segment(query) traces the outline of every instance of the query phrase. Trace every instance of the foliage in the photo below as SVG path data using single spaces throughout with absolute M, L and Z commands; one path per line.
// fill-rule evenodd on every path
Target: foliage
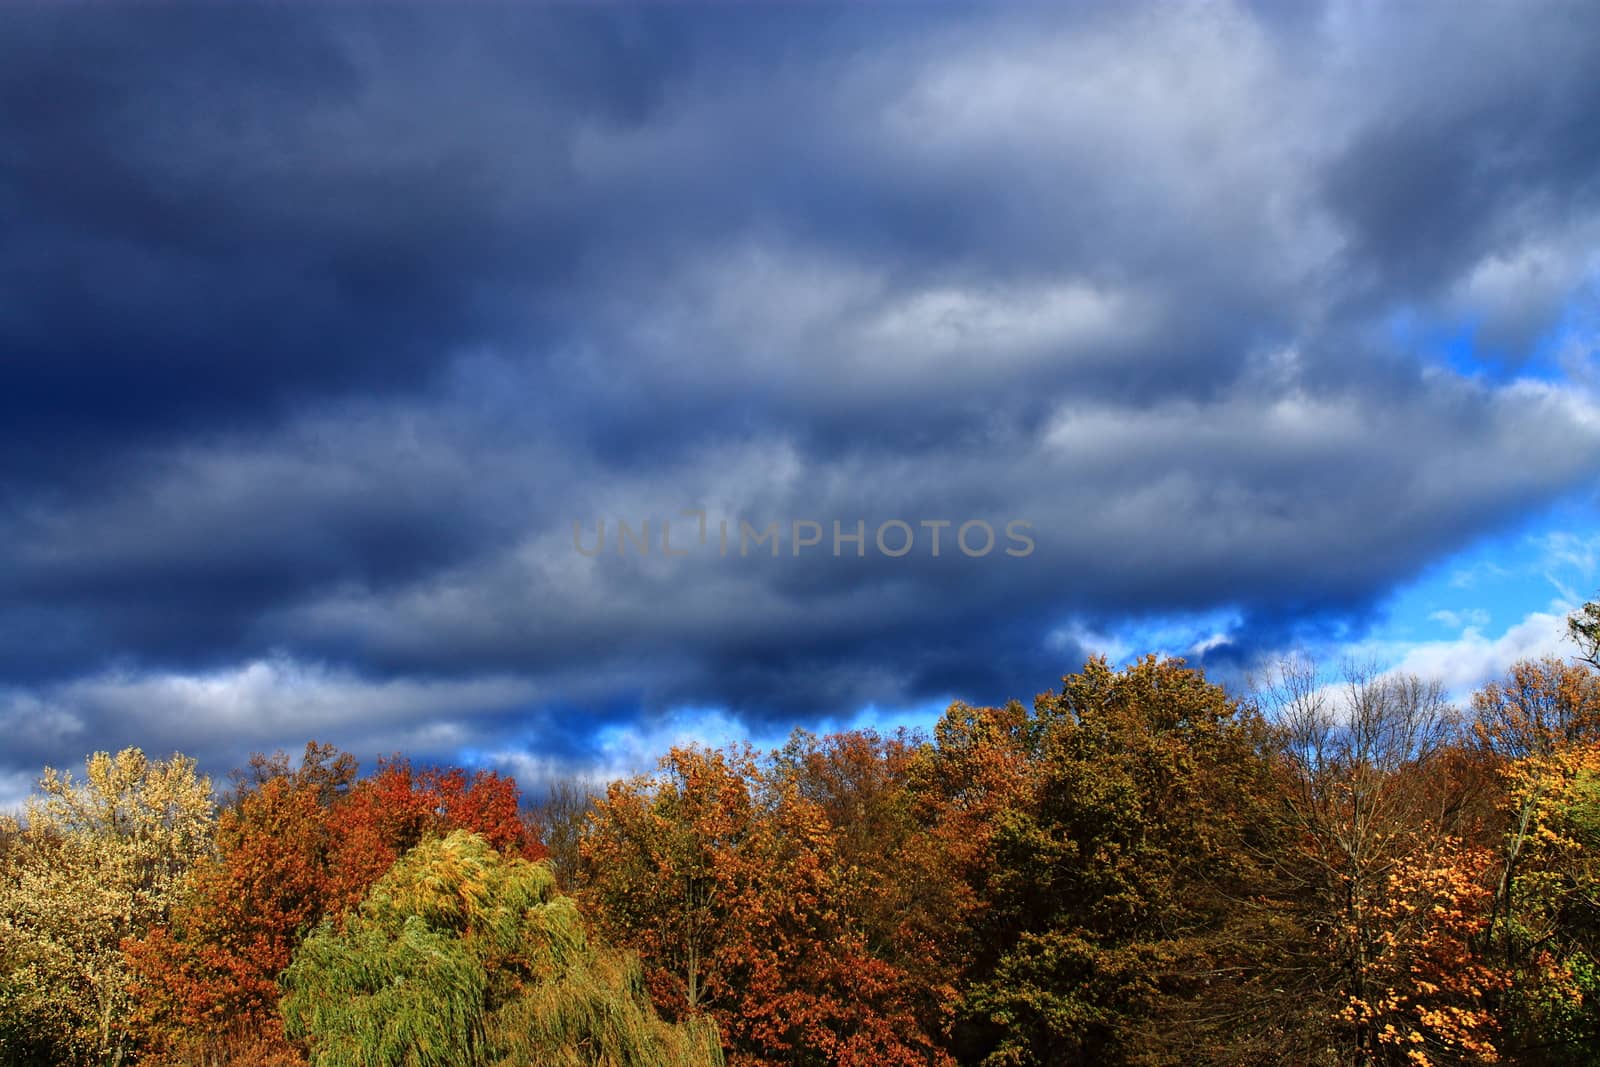
M 317 785 L 286 775 L 268 779 L 220 817 L 217 858 L 194 871 L 185 899 L 175 910 L 170 924 L 127 946 L 138 979 L 140 1033 L 146 1044 L 175 1056 L 194 1046 L 233 1042 L 242 1031 L 269 1045 L 282 1044 L 276 977 L 287 964 L 302 932 L 321 918 L 330 895 L 328 860 L 331 840 Z
M 1578 646 L 1580 658 L 1590 666 L 1600 669 L 1600 602 L 1591 601 L 1584 604 L 1579 610 L 1572 613 L 1567 620 L 1568 637 Z
M 417 845 L 374 885 L 357 913 L 340 927 L 325 921 L 299 948 L 283 976 L 285 1016 L 292 1036 L 307 1038 L 316 1067 L 473 1067 L 492 1064 L 538 1064 L 559 1067 L 687 1067 L 722 1063 L 712 1028 L 696 1020 L 675 1028 L 659 1020 L 651 1009 L 636 962 L 591 944 L 572 900 L 558 895 L 547 867 L 495 852 L 481 836 L 458 831 Z
M 982 891 L 988 903 L 978 927 L 999 952 L 974 972 L 964 1001 L 963 1056 L 989 1065 L 1193 1061 L 1193 1041 L 1225 1014 L 1245 1041 L 1250 1029 L 1239 1010 L 1254 998 L 1243 977 L 1252 969 L 1255 937 L 1245 935 L 1252 915 L 1237 902 L 1254 891 L 1260 875 L 1251 853 L 1268 771 L 1265 725 L 1180 662 L 1150 657 L 1117 672 L 1098 659 L 1036 702 L 1035 714 L 1021 731 L 1032 757 L 1026 786 L 995 814 L 990 872 Z M 1182 1017 L 1187 1027 L 1162 1026 L 1162 1021 Z
M 1417 1067 L 1451 1063 L 1498 1063 L 1498 1024 L 1492 1009 L 1493 996 L 1507 985 L 1507 976 L 1478 954 L 1475 941 L 1486 924 L 1490 891 L 1481 878 L 1493 859 L 1487 850 L 1464 848 L 1448 837 L 1432 850 L 1404 856 L 1389 869 L 1369 911 L 1372 943 L 1357 956 L 1357 978 L 1339 1017 L 1357 1033 L 1370 1036 L 1370 1043 L 1357 1049 L 1364 1062 L 1413 1064 Z M 1351 926 L 1342 931 L 1348 941 L 1365 935 Z
M 587 828 L 587 822 L 598 795 L 588 783 L 576 778 L 561 778 L 550 783 L 544 802 L 536 809 L 534 819 L 547 852 L 546 859 L 559 884 L 570 893 L 582 887 L 581 843 Z
M 521 818 L 516 782 L 494 772 L 479 771 L 471 775 L 459 768 L 413 768 L 408 761 L 398 757 L 381 762 L 375 774 L 356 783 L 329 811 L 329 825 L 334 841 L 330 864 L 332 911 L 339 912 L 352 908 L 399 857 L 430 834 L 441 834 L 457 827 L 481 833 L 494 848 L 537 859 L 545 853 L 531 827 Z
M 1473 695 L 1474 735 L 1479 744 L 1498 757 L 1511 760 L 1549 754 L 1558 746 L 1600 738 L 1600 675 L 1584 666 L 1547 658 L 1537 661 L 1520 661 L 1512 665 L 1505 679 L 1492 681 Z
M 721 1025 L 734 1064 L 925 1064 L 944 1060 L 916 1019 L 914 984 L 905 972 L 871 953 L 852 876 L 838 864 L 835 831 L 820 803 L 804 796 L 792 775 L 762 765 L 747 748 L 720 752 L 684 747 L 668 754 L 659 776 L 614 784 L 597 806 L 583 847 L 587 884 L 584 895 L 608 936 L 642 953 L 655 1000 L 674 1018 L 707 1013 Z
M 955 867 L 967 842 L 959 839 L 950 826 L 937 826 L 939 802 L 926 803 L 919 785 L 933 748 L 906 731 L 887 738 L 870 731 L 856 731 L 820 737 L 798 730 L 774 757 L 769 774 L 819 807 L 831 830 L 833 875 L 838 895 L 860 931 L 863 952 L 893 975 L 900 1012 L 926 1041 L 935 1041 L 948 1030 L 957 998 L 956 986 L 965 952 L 973 897 Z
M 1546 750 L 1531 752 L 1502 766 L 1507 828 L 1500 854 L 1501 874 L 1491 919 L 1493 936 L 1485 940 L 1514 978 L 1506 1006 L 1515 1046 L 1527 1062 L 1562 1064 L 1587 1062 L 1589 1050 L 1600 1043 L 1600 979 L 1594 962 L 1600 958 L 1600 740 L 1557 741 Z
M 1600 670 L 1552 659 L 1514 664 L 1461 714 L 1434 683 L 1356 666 L 1330 678 L 1304 660 L 1281 663 L 1251 700 L 1237 699 L 1179 661 L 1150 657 L 1118 669 L 1097 659 L 1028 706 L 951 706 L 929 734 L 796 733 L 779 750 L 674 748 L 655 773 L 613 783 L 602 796 L 559 782 L 535 817 L 524 814 L 510 778 L 384 759 L 369 777 L 329 744 L 252 759 L 214 812 L 209 784 L 184 757 L 152 762 L 136 750 L 90 757 L 82 781 L 48 769 L 23 819 L 0 820 L 0 1062 L 22 1066 L 138 1063 L 143 1067 L 327 1067 L 722 1063 L 743 1067 L 1123 1065 L 1587 1065 L 1600 1045 Z
M 197 774 L 194 761 L 182 756 L 150 761 L 140 749 L 129 748 L 112 755 L 101 751 L 87 758 L 83 779 L 47 767 L 25 810 L 25 824 L 5 827 L 12 839 L 0 877 L 0 1021 L 0 1053 L 13 1062 L 120 1064 L 130 1053 L 129 1017 L 133 1007 L 129 971 L 120 945 L 165 921 L 187 869 L 209 851 L 214 810 L 209 780 Z
M 242 1033 L 267 1050 L 284 1048 L 277 980 L 303 936 L 325 916 L 337 917 L 352 909 L 401 856 L 426 837 L 461 827 L 482 833 L 491 844 L 526 856 L 539 854 L 537 839 L 519 814 L 515 781 L 492 773 L 469 774 L 457 768 L 415 770 L 405 760 L 384 761 L 373 776 L 357 780 L 354 759 L 313 741 L 296 769 L 282 756 L 254 759 L 218 825 L 216 858 L 196 869 L 170 924 L 127 948 L 140 981 L 140 1034 L 146 1044 L 173 1059 L 237 1041 Z

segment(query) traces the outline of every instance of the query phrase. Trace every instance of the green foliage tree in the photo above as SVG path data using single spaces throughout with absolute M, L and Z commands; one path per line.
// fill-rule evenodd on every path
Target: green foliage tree
M 1027 787 L 995 813 L 986 909 L 977 920 L 981 940 L 995 946 L 991 962 L 980 960 L 965 991 L 961 1060 L 992 1065 L 1205 1062 L 1225 1031 L 1235 1043 L 1282 1042 L 1282 1020 L 1266 1009 L 1255 980 L 1263 971 L 1253 909 L 1240 905 L 1261 890 L 1261 816 L 1269 785 L 1268 733 L 1258 717 L 1179 661 L 1149 657 L 1119 671 L 1097 658 L 1066 680 L 1060 693 L 1042 695 L 1020 736 L 1030 751 Z
M 1569 638 L 1578 646 L 1580 660 L 1600 670 L 1600 602 L 1589 601 L 1568 616 L 1567 625 Z
M 637 961 L 589 942 L 574 901 L 558 894 L 548 866 L 498 854 L 476 834 L 456 830 L 444 838 L 425 840 L 391 868 L 342 927 L 326 921 L 302 943 L 282 978 L 284 1014 L 290 1036 L 306 1040 L 316 1067 L 693 1067 L 723 1063 L 714 1028 L 695 1019 L 673 1027 L 654 1015 Z

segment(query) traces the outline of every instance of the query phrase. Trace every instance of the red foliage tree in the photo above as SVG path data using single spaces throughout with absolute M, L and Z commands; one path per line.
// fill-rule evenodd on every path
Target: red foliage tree
M 520 816 L 518 791 L 514 779 L 487 770 L 470 774 L 460 768 L 416 768 L 399 756 L 380 762 L 377 773 L 359 782 L 330 812 L 330 825 L 335 842 L 331 859 L 330 911 L 340 913 L 354 906 L 397 859 L 425 837 L 463 828 L 481 834 L 498 851 L 533 860 L 544 858 L 545 851 L 534 829 Z

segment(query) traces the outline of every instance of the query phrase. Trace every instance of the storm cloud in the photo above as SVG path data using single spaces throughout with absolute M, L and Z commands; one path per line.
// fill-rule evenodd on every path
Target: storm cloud
M 940 700 L 1027 697 L 1082 661 L 1076 633 L 1172 615 L 1226 612 L 1234 622 L 1200 657 L 1226 669 L 1332 629 L 1358 633 L 1387 593 L 1432 562 L 1553 502 L 1593 492 L 1600 469 L 1600 414 L 1591 385 L 1600 225 L 1600 29 L 1582 5 L 1324 5 L 1294 14 L 1225 4 L 1187 7 L 650 9 L 8 8 L 0 23 L 0 665 L 0 775 L 128 741 L 197 751 L 218 767 L 316 735 L 369 752 L 532 754 L 581 766 L 603 728 L 650 725 L 701 707 L 761 730 Z M 781 554 L 722 555 L 695 541 L 684 557 L 574 551 L 573 522 L 696 529 L 684 513 L 786 528 Z M 891 519 L 1032 523 L 1030 555 L 878 552 L 871 531 Z M 789 549 L 794 520 L 866 525 L 866 553 Z

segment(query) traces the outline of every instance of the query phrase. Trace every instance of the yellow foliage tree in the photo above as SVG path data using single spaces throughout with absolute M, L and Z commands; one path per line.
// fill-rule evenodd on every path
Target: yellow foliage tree
M 1374 1038 L 1373 1046 L 1360 1050 L 1360 1062 L 1402 1062 L 1423 1067 L 1462 1063 L 1495 1063 L 1501 1059 L 1495 1043 L 1500 1031 L 1491 1004 L 1507 983 L 1507 975 L 1479 956 L 1474 945 L 1486 924 L 1491 893 L 1483 877 L 1493 858 L 1487 850 L 1467 847 L 1448 837 L 1436 845 L 1399 859 L 1388 871 L 1382 893 L 1376 895 L 1371 914 L 1377 934 L 1359 961 L 1358 990 L 1350 995 L 1340 1017 Z
M 0 1061 L 118 1065 L 128 1057 L 129 974 L 121 945 L 165 920 L 189 866 L 211 848 L 215 811 L 210 782 L 186 756 L 153 761 L 135 747 L 112 754 L 100 751 L 87 759 L 83 778 L 47 767 L 20 820 L 5 818 L 0 828 L 11 841 L 4 870 L 0 870 L 0 1015 L 9 1025 L 0 1035 Z

